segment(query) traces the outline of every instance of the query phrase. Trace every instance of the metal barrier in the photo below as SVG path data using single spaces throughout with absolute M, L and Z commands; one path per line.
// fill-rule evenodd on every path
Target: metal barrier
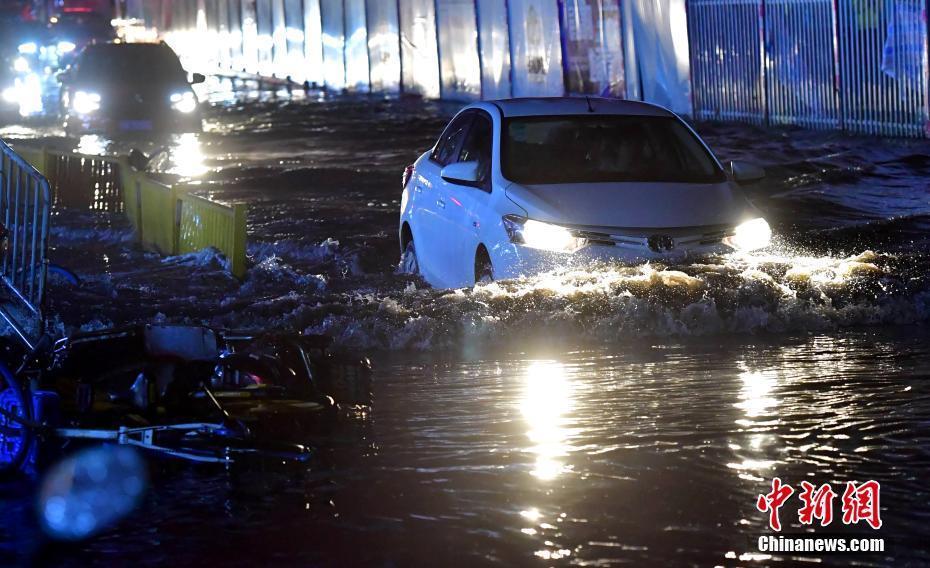
M 246 222 L 246 206 L 239 204 L 231 207 L 219 204 L 202 197 L 179 192 L 177 199 L 177 214 L 179 230 L 177 240 L 177 249 L 179 254 L 194 252 L 210 247 L 216 248 L 224 253 L 229 261 L 231 274 L 239 278 L 245 277 L 246 268 L 246 240 L 245 236 Z
M 901 136 L 923 136 L 928 134 L 927 35 L 926 0 L 689 0 L 687 4 L 695 118 L 737 120 L 761 124 L 795 124 L 809 127 L 840 128 L 859 133 Z
M 50 173 L 49 195 L 55 195 L 48 203 L 63 208 L 75 208 L 126 214 L 135 232 L 137 240 L 144 248 L 166 255 L 184 254 L 210 247 L 218 249 L 228 258 L 230 271 L 239 278 L 245 277 L 247 269 L 246 246 L 246 205 L 229 206 L 191 195 L 176 187 L 153 179 L 148 173 L 134 170 L 127 157 L 90 156 L 50 151 L 22 146 L 16 150 L 30 162 Z
M 111 158 L 61 153 L 48 153 L 46 160 L 46 174 L 52 190 L 54 207 L 74 208 L 117 213 L 123 212 L 123 191 L 118 164 Z
M 835 128 L 840 125 L 836 81 L 834 33 L 834 0 L 765 0 L 764 7 L 765 51 L 767 64 L 766 77 L 768 112 L 769 122 L 776 124 L 795 124 L 813 128 Z
M 765 121 L 765 97 L 764 92 L 761 23 L 762 3 L 758 0 L 691 0 L 687 3 L 695 118 L 706 120 L 735 120 L 761 123 Z
M 926 6 L 924 0 L 858 0 L 854 2 L 842 1 L 838 3 L 837 22 L 839 77 L 845 129 L 852 131 L 873 134 L 904 136 L 925 136 L 928 118 L 927 103 L 927 35 Z
M 0 263 L 0 303 L 0 315 L 31 350 L 44 331 L 43 309 L 47 269 L 46 259 L 51 203 L 51 193 L 48 181 L 24 159 L 18 155 L 4 142 L 0 139 L 0 218 L 7 233 Z

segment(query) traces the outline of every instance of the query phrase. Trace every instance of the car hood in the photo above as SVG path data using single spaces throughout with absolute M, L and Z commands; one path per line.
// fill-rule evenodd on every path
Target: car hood
M 526 211 L 529 218 L 571 226 L 614 228 L 676 228 L 736 224 L 750 217 L 755 212 L 742 193 L 728 182 L 703 184 L 681 183 L 611 183 L 524 185 L 512 184 L 505 189 L 509 199 Z
M 189 86 L 183 83 L 153 82 L 149 84 L 140 84 L 131 82 L 115 81 L 80 81 L 74 83 L 74 91 L 80 90 L 97 93 L 106 98 L 119 100 L 138 95 L 147 100 L 157 100 L 166 99 L 171 93 L 179 93 L 192 92 Z

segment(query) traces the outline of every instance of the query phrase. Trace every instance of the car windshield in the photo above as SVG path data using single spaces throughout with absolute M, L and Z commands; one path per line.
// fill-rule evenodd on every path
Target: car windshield
M 93 46 L 87 49 L 79 62 L 76 77 L 83 84 L 126 82 L 150 84 L 179 83 L 186 82 L 186 74 L 177 57 L 173 52 L 163 46 L 153 45 L 110 44 L 98 46 Z
M 75 42 L 85 42 L 93 39 L 104 40 L 116 38 L 116 33 L 109 20 L 94 14 L 62 16 L 57 22 L 49 27 L 51 35 L 60 40 L 69 40 Z
M 503 174 L 508 180 L 525 185 L 616 182 L 668 182 L 709 183 L 725 180 L 724 174 L 710 154 L 693 133 L 675 117 L 601 115 L 595 116 L 573 116 L 521 117 L 505 119 L 502 165 Z

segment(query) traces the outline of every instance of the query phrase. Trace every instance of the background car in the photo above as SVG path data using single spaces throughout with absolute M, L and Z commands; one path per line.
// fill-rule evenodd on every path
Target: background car
M 481 102 L 468 106 L 452 120 L 432 150 L 423 154 L 405 173 L 399 234 L 403 269 L 421 274 L 430 284 L 442 287 L 466 286 L 484 279 L 517 277 L 579 261 L 616 259 L 630 263 L 652 260 L 676 261 L 688 257 L 760 248 L 768 245 L 772 232 L 734 183 L 758 180 L 764 172 L 744 164 L 732 164 L 729 176 L 693 130 L 670 110 L 640 102 L 587 98 L 552 98 Z
M 74 62 L 60 77 L 62 84 L 61 107 L 66 131 L 70 134 L 99 133 L 114 135 L 137 133 L 176 133 L 200 131 L 202 127 L 198 101 L 187 75 L 175 53 L 165 44 L 111 44 L 90 45 L 78 55 Z M 203 75 L 193 74 L 193 83 L 204 82 Z
M 22 116 L 30 116 L 41 113 L 44 109 L 45 89 L 48 77 L 42 55 L 47 36 L 46 27 L 35 22 L 25 22 L 16 17 L 5 17 L 0 14 L 0 113 Z

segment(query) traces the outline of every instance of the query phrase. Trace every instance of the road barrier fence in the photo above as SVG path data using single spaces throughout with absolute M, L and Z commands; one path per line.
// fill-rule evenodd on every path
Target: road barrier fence
M 238 278 L 244 277 L 247 269 L 246 246 L 246 206 L 221 204 L 189 193 L 182 188 L 156 179 L 146 172 L 134 169 L 126 157 L 92 156 L 18 145 L 16 149 L 23 159 L 48 178 L 50 201 L 56 207 L 81 209 L 125 214 L 133 228 L 137 240 L 144 248 L 166 255 L 184 254 L 212 247 L 226 255 L 230 272 Z
M 808 127 L 839 128 L 858 133 L 915 137 L 928 135 L 926 0 L 688 0 L 688 14 L 695 117 L 702 119 L 741 120 L 761 124 L 794 124 Z
M 43 309 L 47 269 L 46 259 L 52 196 L 48 181 L 28 162 L 0 139 L 0 219 L 3 225 L 2 230 L 0 265 L 0 316 L 28 346 L 33 346 L 43 331 Z
M 463 100 L 516 96 L 603 95 L 652 101 L 695 118 L 745 121 L 757 124 L 788 124 L 816 128 L 841 128 L 851 132 L 900 136 L 928 136 L 928 0 L 152 0 L 142 17 L 162 32 L 185 59 L 201 65 L 361 92 L 396 92 Z

